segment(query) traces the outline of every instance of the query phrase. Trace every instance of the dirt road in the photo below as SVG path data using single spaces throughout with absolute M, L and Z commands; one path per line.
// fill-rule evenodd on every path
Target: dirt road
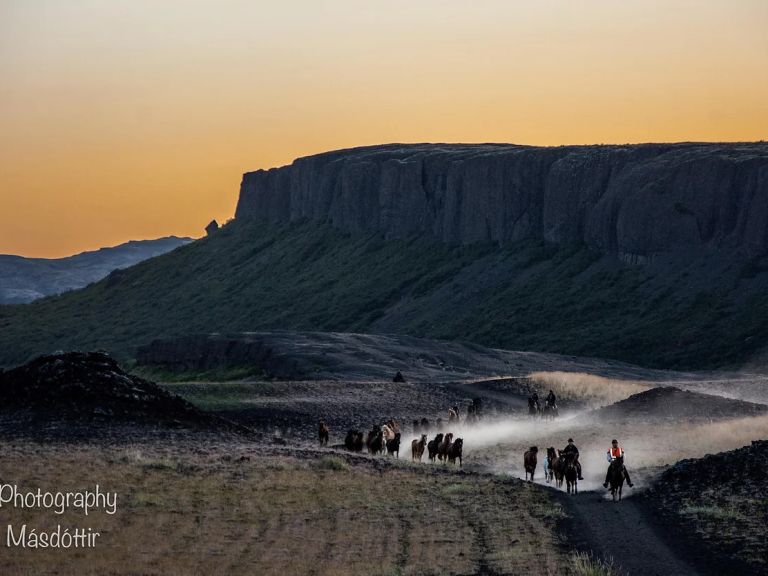
M 612 558 L 621 571 L 629 576 L 692 576 L 710 574 L 697 566 L 691 565 L 687 559 L 689 552 L 684 549 L 684 544 L 653 519 L 649 512 L 634 498 L 626 498 L 616 504 L 603 498 L 603 492 L 587 491 L 574 496 L 559 493 L 561 501 L 571 517 L 568 523 L 569 540 L 580 549 L 588 549 L 603 558 Z

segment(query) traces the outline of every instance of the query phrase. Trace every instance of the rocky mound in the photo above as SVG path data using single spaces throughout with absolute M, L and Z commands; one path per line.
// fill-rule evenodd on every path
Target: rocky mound
M 692 542 L 701 544 L 711 551 L 717 551 L 713 556 L 726 559 L 720 573 L 741 574 L 766 574 L 768 570 L 768 503 L 765 498 L 768 487 L 768 441 L 754 441 L 751 446 L 698 459 L 682 460 L 663 473 L 646 496 L 653 504 L 661 509 L 667 519 L 682 529 L 681 533 Z
M 621 420 L 632 418 L 647 420 L 668 419 L 683 420 L 716 419 L 755 416 L 768 413 L 768 406 L 696 392 L 687 391 L 674 387 L 658 387 L 639 393 L 606 407 L 593 411 L 594 416 L 603 420 Z
M 70 352 L 42 356 L 22 366 L 0 373 L 0 418 L 7 432 L 22 431 L 29 425 L 45 427 L 46 423 L 67 423 L 98 427 L 98 424 L 137 425 L 150 425 L 154 427 L 190 427 L 194 428 L 231 427 L 229 423 L 206 414 L 178 396 L 169 393 L 153 383 L 125 372 L 109 355 L 99 352 Z

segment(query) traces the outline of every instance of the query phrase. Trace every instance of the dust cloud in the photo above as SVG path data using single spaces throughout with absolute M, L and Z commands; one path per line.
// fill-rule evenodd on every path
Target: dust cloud
M 535 444 L 539 450 L 539 463 L 536 475 L 537 481 L 544 481 L 543 462 L 547 447 L 564 448 L 569 437 L 573 437 L 579 449 L 585 480 L 579 483 L 581 490 L 600 489 L 608 465 L 606 453 L 613 438 L 617 439 L 626 452 L 626 464 L 637 486 L 647 485 L 651 478 L 665 467 L 687 458 L 700 458 L 707 454 L 731 450 L 750 444 L 752 440 L 768 438 L 768 415 L 724 421 L 683 423 L 667 422 L 630 421 L 622 423 L 600 423 L 585 412 L 547 422 L 518 417 L 506 418 L 472 425 L 460 424 L 445 429 L 464 439 L 465 465 L 474 466 L 496 473 L 523 477 L 523 452 Z M 428 439 L 435 438 L 432 432 Z

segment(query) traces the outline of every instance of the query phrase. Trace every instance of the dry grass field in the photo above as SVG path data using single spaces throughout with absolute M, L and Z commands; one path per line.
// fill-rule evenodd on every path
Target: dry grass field
M 2 523 L 51 530 L 59 523 L 70 528 L 90 527 L 101 533 L 97 548 L 81 550 L 5 548 L 0 556 L 0 573 L 26 575 L 30 573 L 72 575 L 133 574 L 137 575 L 242 574 L 278 575 L 335 574 L 554 574 L 573 564 L 558 539 L 556 525 L 563 515 L 562 508 L 537 487 L 509 478 L 456 472 L 388 460 L 354 457 L 330 451 L 280 453 L 277 448 L 198 439 L 124 445 L 43 445 L 20 441 L 2 444 L 2 482 L 18 484 L 20 488 L 71 491 L 93 488 L 94 484 L 118 493 L 118 509 L 114 517 L 98 511 L 88 516 L 72 512 L 59 516 L 50 511 L 26 511 L 2 507 Z

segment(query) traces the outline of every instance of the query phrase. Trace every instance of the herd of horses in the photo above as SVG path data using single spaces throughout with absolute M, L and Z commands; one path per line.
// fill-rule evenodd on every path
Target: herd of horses
M 549 446 L 544 468 L 546 483 L 554 482 L 555 486 L 561 489 L 564 482 L 568 494 L 578 494 L 578 470 L 576 465 L 577 457 L 572 453 L 566 453 Z M 609 466 L 608 481 L 614 502 L 621 501 L 623 484 L 625 480 L 624 469 L 624 458 L 621 456 L 614 459 Z M 538 447 L 532 445 L 524 454 L 525 481 L 533 481 L 537 464 Z
M 453 464 L 457 461 L 462 468 L 463 447 L 463 438 L 454 438 L 454 433 L 438 433 L 433 440 L 428 441 L 427 433 L 430 427 L 429 422 L 425 419 L 414 421 L 414 434 L 421 434 L 418 438 L 413 439 L 411 443 L 411 460 L 421 462 L 425 451 L 430 462 L 438 461 Z M 367 434 L 355 429 L 348 430 L 344 442 L 344 447 L 348 450 L 354 452 L 362 452 L 365 448 L 369 454 L 386 454 L 399 458 L 401 439 L 401 432 L 399 423 L 392 418 L 382 425 L 374 425 Z M 329 444 L 330 431 L 325 422 L 321 420 L 319 424 L 319 439 L 321 447 Z M 458 422 L 458 412 L 452 408 L 449 412 L 448 422 Z M 438 418 L 437 424 L 440 428 L 443 422 Z M 455 418 L 450 417 L 455 413 Z
M 457 438 L 454 441 L 454 434 L 449 432 L 445 434 L 441 433 L 437 434 L 434 439 L 427 442 L 427 434 L 422 434 L 420 438 L 412 440 L 412 461 L 421 461 L 426 446 L 429 461 L 434 463 L 436 459 L 441 462 L 455 464 L 457 459 L 461 468 L 462 466 L 463 444 L 463 438 Z
M 545 479 L 547 483 L 554 482 L 558 488 L 562 488 L 564 482 L 568 493 L 578 494 L 578 470 L 576 465 L 577 457 L 572 453 L 565 453 L 550 446 L 547 450 L 547 460 L 544 468 L 545 472 Z M 538 447 L 532 446 L 524 454 L 524 458 L 525 480 L 533 481 L 537 465 L 537 461 Z
M 430 423 L 426 418 L 412 421 L 414 434 L 420 436 L 411 441 L 411 460 L 421 462 L 426 450 L 429 462 L 458 463 L 462 468 L 463 438 L 454 438 L 454 434 L 440 432 L 429 442 L 427 434 L 431 428 Z M 374 425 L 367 435 L 358 430 L 349 429 L 343 443 L 346 449 L 353 452 L 363 452 L 364 448 L 371 454 L 386 454 L 399 458 L 401 439 L 400 425 L 393 418 L 382 425 Z M 549 446 L 544 467 L 546 483 L 552 483 L 561 490 L 565 483 L 567 494 L 578 494 L 578 479 L 577 456 L 573 453 L 568 453 Z M 609 466 L 608 481 L 614 502 L 622 499 L 622 490 L 625 479 L 623 456 L 613 460 Z M 531 446 L 524 454 L 525 480 L 533 482 L 538 462 L 538 446 Z M 319 424 L 319 440 L 322 447 L 329 444 L 330 430 L 322 419 Z M 449 410 L 448 423 L 458 423 L 459 418 L 458 410 L 454 407 Z M 472 412 L 475 418 L 479 418 L 479 403 Z M 435 421 L 439 430 L 442 426 L 442 419 Z

